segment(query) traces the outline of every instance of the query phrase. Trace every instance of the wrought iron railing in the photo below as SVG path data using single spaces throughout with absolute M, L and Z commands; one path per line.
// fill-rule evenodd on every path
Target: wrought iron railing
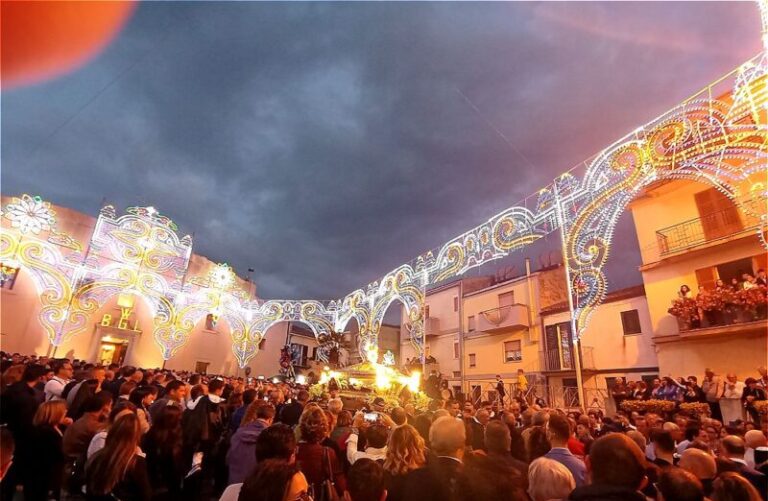
M 575 367 L 572 355 L 572 348 L 567 350 L 563 350 L 561 355 L 561 350 L 557 348 L 551 348 L 544 351 L 545 366 L 547 371 L 574 370 Z M 583 370 L 591 370 L 595 369 L 594 356 L 594 348 L 589 346 L 581 346 L 581 364 Z
M 748 213 L 740 210 L 738 206 L 734 206 L 727 209 L 715 212 L 671 226 L 658 230 L 656 233 L 660 256 L 664 256 L 706 243 L 755 229 L 759 226 L 759 220 Z

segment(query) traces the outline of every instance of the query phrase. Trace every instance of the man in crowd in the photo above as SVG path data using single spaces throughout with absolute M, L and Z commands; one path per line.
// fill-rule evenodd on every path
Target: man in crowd
M 481 450 L 485 451 L 485 430 L 487 425 L 490 420 L 490 416 L 488 411 L 481 408 L 467 421 L 467 445 L 471 446 L 473 450 Z
M 714 457 L 706 452 L 695 448 L 688 448 L 681 454 L 679 466 L 691 473 L 699 480 L 703 487 L 703 491 L 706 496 L 711 495 L 714 480 L 717 475 L 717 465 Z
M 723 386 L 721 378 L 713 373 L 715 372 L 708 368 L 705 371 L 705 376 L 702 382 L 701 389 L 705 396 L 706 401 L 710 408 L 710 415 L 715 419 L 722 421 L 722 415 L 719 404 L 719 401 L 723 393 Z
M 278 421 L 283 423 L 294 428 L 298 423 L 300 417 L 303 412 L 304 408 L 309 400 L 309 393 L 305 390 L 301 389 L 298 393 L 295 400 L 290 403 L 285 404 L 280 411 Z
M 754 486 L 765 500 L 768 495 L 768 480 L 766 476 L 753 468 L 749 467 L 744 459 L 745 449 L 744 441 L 739 436 L 729 435 L 722 440 L 720 457 L 728 466 L 748 480 Z
M 654 452 L 653 464 L 661 468 L 674 466 L 675 460 L 674 456 L 675 450 L 675 442 L 670 431 L 665 430 L 654 430 L 651 435 L 651 440 Z
M 645 469 L 645 460 L 642 452 L 632 440 L 625 435 L 617 433 L 612 433 L 598 439 L 593 443 L 586 461 L 586 468 L 590 483 L 582 487 L 578 487 L 570 494 L 569 501 L 645 501 L 645 497 L 640 491 L 646 486 L 647 480 Z
M 350 469 L 348 473 L 348 490 L 347 495 L 348 501 L 384 501 L 387 496 L 387 492 L 385 488 L 385 478 L 384 471 L 381 465 L 370 459 L 362 458 L 355 463 Z
M 112 407 L 112 400 L 111 395 L 107 392 L 101 392 L 88 398 L 84 403 L 82 407 L 83 411 L 83 415 L 70 426 L 67 429 L 63 436 L 62 442 L 64 454 L 69 458 L 76 459 L 83 457 L 86 452 L 91 440 L 96 433 L 104 428 L 108 417 Z
M 53 369 L 54 375 L 45 385 L 44 389 L 45 401 L 58 400 L 62 400 L 62 392 L 73 376 L 73 368 L 71 363 L 67 360 L 62 360 L 54 364 Z
M 545 456 L 562 464 L 570 471 L 574 478 L 577 487 L 584 486 L 586 478 L 586 468 L 583 462 L 571 453 L 567 446 L 570 435 L 570 426 L 567 418 L 558 414 L 554 414 L 549 418 L 548 431 L 548 435 L 552 448 Z
M 358 451 L 358 445 L 359 437 L 357 432 L 353 431 L 347 440 L 347 447 L 346 451 L 347 459 L 352 466 L 356 461 L 365 458 L 375 461 L 382 461 L 386 458 L 387 444 L 389 433 L 388 427 L 383 424 L 378 423 L 370 425 L 366 425 L 363 414 L 357 414 L 353 423 L 353 429 L 364 430 L 366 442 L 366 446 L 364 451 Z
M 184 402 L 187 390 L 187 386 L 182 381 L 176 380 L 172 380 L 165 386 L 165 395 L 161 398 L 157 399 L 149 408 L 150 415 L 153 421 L 156 420 L 161 409 L 167 406 L 174 406 L 182 410 L 184 409 Z

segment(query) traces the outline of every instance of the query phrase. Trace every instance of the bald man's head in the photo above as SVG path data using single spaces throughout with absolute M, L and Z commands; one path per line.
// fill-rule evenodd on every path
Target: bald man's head
M 687 448 L 681 455 L 679 463 L 680 467 L 688 471 L 701 480 L 714 479 L 717 473 L 716 463 L 714 457 L 702 450 L 693 448 Z
M 743 439 L 734 435 L 729 435 L 722 439 L 721 446 L 722 444 L 722 455 L 729 458 L 743 459 L 745 452 L 745 445 Z
M 745 445 L 750 448 L 755 449 L 759 447 L 764 447 L 768 446 L 768 441 L 762 431 L 754 429 L 746 432 L 745 437 Z

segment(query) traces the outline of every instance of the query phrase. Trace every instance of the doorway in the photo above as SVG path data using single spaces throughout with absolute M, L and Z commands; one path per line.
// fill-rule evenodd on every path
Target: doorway
M 113 363 L 123 366 L 129 343 L 127 340 L 120 340 L 106 336 L 101 338 L 101 341 L 97 361 L 102 365 L 107 366 Z

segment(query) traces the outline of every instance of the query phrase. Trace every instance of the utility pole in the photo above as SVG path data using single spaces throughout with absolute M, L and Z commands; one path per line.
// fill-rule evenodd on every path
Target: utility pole
M 553 185 L 556 207 L 556 214 L 560 228 L 561 241 L 567 286 L 567 292 L 570 317 L 571 332 L 570 332 L 572 347 L 571 351 L 573 355 L 574 367 L 576 375 L 578 396 L 580 405 L 586 410 L 586 406 L 581 367 L 580 342 L 578 332 L 578 323 L 574 313 L 574 307 L 572 289 L 572 284 L 566 248 L 566 231 L 565 218 L 563 212 L 562 202 L 559 196 L 556 180 Z

